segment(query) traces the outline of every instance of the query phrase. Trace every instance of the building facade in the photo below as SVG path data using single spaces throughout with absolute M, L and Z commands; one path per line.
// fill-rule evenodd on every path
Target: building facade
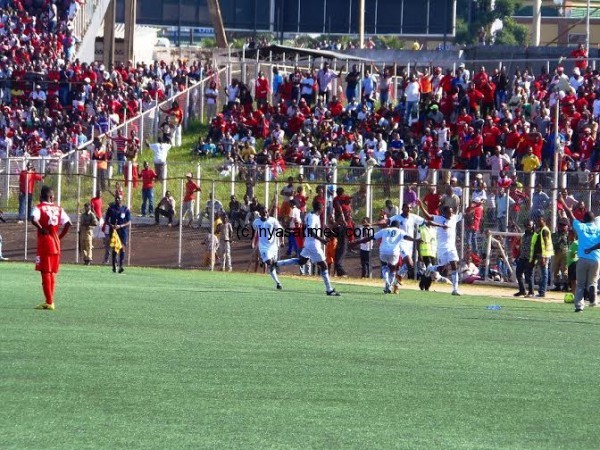
M 359 0 L 219 0 L 225 28 L 229 31 L 241 30 L 245 31 L 299 33 L 358 34 L 358 8 Z M 391 34 L 411 36 L 444 35 L 453 35 L 456 11 L 456 0 L 367 0 L 365 4 L 365 34 Z M 137 2 L 137 24 L 192 27 L 212 27 L 206 0 L 146 0 Z M 124 0 L 117 0 L 117 21 L 124 21 Z

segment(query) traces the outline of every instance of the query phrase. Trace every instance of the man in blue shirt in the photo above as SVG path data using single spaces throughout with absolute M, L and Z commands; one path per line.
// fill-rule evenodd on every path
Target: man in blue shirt
M 574 305 L 575 307 L 575 312 L 582 312 L 584 308 L 584 294 L 587 290 L 590 306 L 597 306 L 596 297 L 596 288 L 598 280 L 600 267 L 600 228 L 594 222 L 594 214 L 590 211 L 585 213 L 582 221 L 577 220 L 573 215 L 571 210 L 567 205 L 563 197 L 562 193 L 559 193 L 558 200 L 563 207 L 568 217 L 571 219 L 573 228 L 577 235 L 579 244 L 578 249 L 578 258 L 576 269 L 576 289 Z
M 279 73 L 278 67 L 274 67 L 273 70 L 272 84 L 273 94 L 273 99 L 272 104 L 277 105 L 279 104 L 280 100 L 279 88 L 283 83 L 283 77 Z
M 130 222 L 131 221 L 129 208 L 125 205 L 122 204 L 122 198 L 119 194 L 115 198 L 115 202 L 110 205 L 105 214 L 105 226 L 110 228 L 109 234 L 110 233 L 116 232 L 120 239 L 121 243 L 121 247 L 118 252 L 119 254 L 119 273 L 124 273 L 123 265 L 125 254 L 125 248 L 128 243 L 128 234 Z M 113 272 L 117 273 L 116 263 L 117 253 L 113 247 L 112 256 L 112 268 Z

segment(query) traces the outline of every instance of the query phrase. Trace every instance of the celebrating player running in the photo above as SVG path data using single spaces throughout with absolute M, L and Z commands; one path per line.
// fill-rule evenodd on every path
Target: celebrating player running
M 382 271 L 385 284 L 383 292 L 388 295 L 392 292 L 391 287 L 395 279 L 398 262 L 402 260 L 406 257 L 402 245 L 403 241 L 413 242 L 416 240 L 399 228 L 399 221 L 393 220 L 390 227 L 382 229 L 370 236 L 363 238 L 352 243 L 354 245 L 362 244 L 371 240 L 377 240 L 381 239 L 381 243 L 379 247 L 379 253 L 382 266 Z
M 259 253 L 262 262 L 267 265 L 271 278 L 275 281 L 277 290 L 283 288 L 278 278 L 276 270 L 277 266 L 276 264 L 278 252 L 279 236 L 278 238 L 277 231 L 282 228 L 277 219 L 269 216 L 267 209 L 262 205 L 259 210 L 259 218 L 255 219 L 252 225 L 254 231 L 257 237 Z

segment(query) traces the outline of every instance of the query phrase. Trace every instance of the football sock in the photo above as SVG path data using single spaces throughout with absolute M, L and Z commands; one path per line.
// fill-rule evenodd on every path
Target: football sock
M 119 263 L 120 267 L 123 267 L 124 260 L 125 256 L 125 252 L 124 250 L 120 250 L 119 255 Z
M 52 300 L 54 297 L 56 282 L 56 274 L 52 273 L 50 274 L 51 278 L 52 296 Z
M 113 268 L 116 268 L 116 262 L 117 254 L 113 249 L 112 254 L 112 264 Z
M 290 259 L 282 260 L 277 262 L 277 265 L 280 267 L 291 265 L 298 265 L 300 262 L 299 258 L 292 258 Z
M 273 264 L 269 268 L 269 273 L 271 277 L 275 282 L 276 284 L 280 284 L 280 282 L 277 275 L 276 268 Z
M 0 258 L 2 258 L 2 239 L 0 235 Z
M 53 304 L 53 274 L 44 272 L 40 275 L 42 276 L 42 285 L 45 298 L 47 305 Z
M 321 275 L 325 285 L 327 292 L 329 292 L 333 290 L 333 288 L 332 288 L 329 276 L 329 271 L 326 269 L 321 272 Z
M 388 288 L 389 288 L 390 284 L 390 273 L 389 268 L 387 265 L 382 267 L 382 275 L 385 283 L 385 287 Z
M 397 277 L 396 279 L 397 273 L 394 271 L 390 271 L 389 280 L 390 280 L 389 285 L 392 286 L 396 284 L 397 284 Z
M 398 272 L 399 277 L 400 276 L 403 276 L 408 273 L 408 266 L 405 264 L 403 264 Z
M 453 271 L 451 275 L 451 278 L 453 290 L 458 291 L 459 278 L 459 274 L 458 271 Z

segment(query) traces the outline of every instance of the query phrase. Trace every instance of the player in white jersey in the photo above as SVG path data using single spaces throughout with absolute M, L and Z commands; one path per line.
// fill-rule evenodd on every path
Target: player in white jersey
M 276 266 L 281 267 L 296 264 L 302 266 L 306 264 L 309 260 L 318 266 L 326 288 L 326 294 L 329 296 L 341 296 L 331 285 L 327 264 L 323 248 L 323 244 L 327 242 L 321 227 L 320 217 L 323 204 L 317 201 L 313 201 L 313 211 L 305 215 L 304 223 L 305 232 L 304 247 L 300 253 L 300 257 L 279 261 Z
M 276 262 L 278 253 L 278 248 L 280 241 L 280 235 L 282 228 L 277 219 L 273 217 L 269 217 L 268 213 L 265 207 L 261 206 L 259 210 L 259 218 L 255 219 L 252 225 L 254 232 L 257 236 L 257 243 L 260 257 L 262 261 L 267 267 L 271 278 L 275 281 L 277 290 L 283 288 L 278 278 L 276 270 L 277 266 Z
M 414 238 L 416 228 L 426 222 L 426 219 L 410 212 L 410 208 L 408 204 L 403 204 L 401 213 L 393 216 L 389 218 L 389 223 L 396 221 L 398 224 L 398 228 L 406 235 Z M 414 244 L 412 239 L 410 240 L 402 240 L 400 244 L 402 259 L 398 264 L 403 263 L 403 264 L 400 270 L 397 274 L 398 284 L 406 273 L 411 276 L 414 269 L 413 255 L 414 253 Z M 397 283 L 393 284 L 394 293 L 397 293 Z M 428 222 L 429 225 L 438 227 L 441 226 L 432 222 Z
M 459 279 L 458 266 L 459 258 L 456 246 L 456 231 L 457 223 L 463 219 L 462 214 L 454 214 L 453 207 L 443 207 L 441 216 L 435 215 L 430 215 L 426 210 L 422 202 L 418 202 L 426 218 L 443 227 L 438 228 L 437 239 L 437 249 L 438 269 L 447 266 L 451 269 L 451 274 L 450 278 L 452 283 L 453 290 L 451 295 L 460 295 L 458 288 Z M 428 270 L 431 272 L 431 268 Z
M 402 244 L 405 240 L 411 242 L 415 242 L 413 238 L 400 229 L 398 221 L 395 220 L 391 222 L 390 227 L 381 229 L 372 235 L 353 242 L 352 244 L 356 245 L 373 240 L 381 240 L 379 247 L 379 254 L 382 267 L 382 272 L 385 284 L 383 292 L 386 294 L 391 294 L 391 287 L 395 279 L 398 263 L 405 256 L 402 249 Z

